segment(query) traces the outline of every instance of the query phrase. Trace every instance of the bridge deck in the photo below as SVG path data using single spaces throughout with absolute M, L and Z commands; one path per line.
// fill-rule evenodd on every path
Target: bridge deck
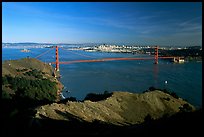
M 85 60 L 76 60 L 63 62 L 59 62 L 59 64 L 71 64 L 75 63 L 90 62 L 98 62 L 109 61 L 124 60 L 153 60 L 156 58 L 152 57 L 148 57 L 146 58 L 107 58 L 99 59 Z M 175 58 L 173 57 L 157 57 L 159 58 L 166 59 L 171 58 Z M 52 64 L 56 64 L 56 62 L 52 62 Z

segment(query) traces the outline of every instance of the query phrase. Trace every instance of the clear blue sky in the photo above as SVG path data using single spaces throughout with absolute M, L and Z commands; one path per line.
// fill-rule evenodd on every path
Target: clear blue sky
M 33 42 L 66 43 L 117 43 L 146 45 L 181 46 L 192 46 L 197 45 L 202 46 L 202 2 L 173 2 L 152 2 L 154 3 L 146 2 L 143 3 L 139 2 L 111 2 L 113 3 L 107 2 L 103 3 L 99 2 L 54 2 L 38 2 L 3 2 L 2 15 L 2 42 Z

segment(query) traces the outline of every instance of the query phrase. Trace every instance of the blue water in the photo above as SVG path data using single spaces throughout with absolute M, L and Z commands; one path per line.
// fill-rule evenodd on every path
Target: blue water
M 186 62 L 182 64 L 175 64 L 170 62 L 166 60 L 160 60 L 158 65 L 153 64 L 153 60 L 137 60 L 133 61 L 111 61 L 105 62 L 83 63 L 60 65 L 60 73 L 62 76 L 61 81 L 65 87 L 63 95 L 67 97 L 73 96 L 80 100 L 84 98 L 86 94 L 91 92 L 98 93 L 102 93 L 106 90 L 107 91 L 127 91 L 131 92 L 140 93 L 152 86 L 159 88 L 165 88 L 171 91 L 175 92 L 181 97 L 187 99 L 190 103 L 194 105 L 198 108 L 202 107 L 202 62 Z M 60 58 L 59 56 L 60 61 L 66 61 L 84 59 L 89 59 L 111 57 L 126 57 L 133 56 L 132 54 L 112 53 L 91 52 L 77 51 L 69 51 L 59 49 Z M 17 59 L 29 56 L 30 57 L 35 57 L 41 53 L 47 50 L 47 48 L 37 49 L 33 48 L 30 53 L 26 53 L 20 52 L 20 49 L 12 49 L 2 48 L 2 60 Z M 55 62 L 55 51 L 53 50 L 39 59 L 45 62 Z M 147 56 L 138 54 L 134 56 L 136 57 Z M 79 56 L 79 54 L 85 55 L 87 56 Z M 68 90 L 71 92 L 66 92 Z

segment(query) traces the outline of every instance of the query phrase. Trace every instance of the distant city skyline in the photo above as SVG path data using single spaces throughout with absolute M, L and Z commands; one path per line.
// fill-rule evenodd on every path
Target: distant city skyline
M 38 43 L 70 43 L 74 44 L 91 43 L 101 43 L 124 44 L 147 45 L 176 46 L 202 46 L 202 2 L 2 2 L 2 42 L 7 43 L 33 42 Z

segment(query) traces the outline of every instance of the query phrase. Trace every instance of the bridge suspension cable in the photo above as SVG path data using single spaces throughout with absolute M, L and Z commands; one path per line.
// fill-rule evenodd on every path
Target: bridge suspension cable
M 53 48 L 50 48 L 50 49 L 37 56 L 34 58 L 38 58 L 51 51 Z
M 147 57 L 143 58 L 145 57 L 139 58 L 131 57 L 132 55 L 131 56 L 123 57 L 119 57 L 115 58 L 117 57 L 107 58 L 99 58 L 86 55 L 85 55 L 71 51 L 62 47 L 60 48 L 63 50 L 67 51 L 66 53 L 68 52 L 82 56 L 90 58 L 93 58 L 89 60 L 75 60 L 63 62 L 64 61 L 59 62 L 59 59 L 58 48 L 56 45 L 56 62 L 52 62 L 52 64 L 56 64 L 56 70 L 59 70 L 59 64 L 70 64 L 74 63 L 89 62 L 98 62 L 109 61 L 124 60 L 155 60 L 155 64 L 158 64 L 158 59 L 161 58 L 163 59 L 168 58 L 175 58 L 173 57 L 163 57 L 165 56 L 159 57 L 158 54 L 158 46 L 157 46 L 153 49 L 155 49 L 155 54 L 154 56 L 150 55 L 150 57 Z M 41 56 L 45 54 L 51 50 L 49 50 L 43 53 L 38 56 L 37 57 Z
M 60 48 L 63 49 L 65 51 L 78 55 L 85 57 L 92 58 L 97 58 L 95 57 L 94 57 L 82 54 L 74 52 L 64 48 Z
M 64 48 L 60 48 L 68 52 L 78 55 L 90 58 L 94 59 L 92 58 L 97 58 L 99 57 L 95 57 L 82 54 L 74 52 L 70 50 Z M 127 58 L 130 57 L 130 58 L 138 55 L 131 55 L 123 58 Z M 101 57 L 101 59 L 102 59 L 102 58 Z

